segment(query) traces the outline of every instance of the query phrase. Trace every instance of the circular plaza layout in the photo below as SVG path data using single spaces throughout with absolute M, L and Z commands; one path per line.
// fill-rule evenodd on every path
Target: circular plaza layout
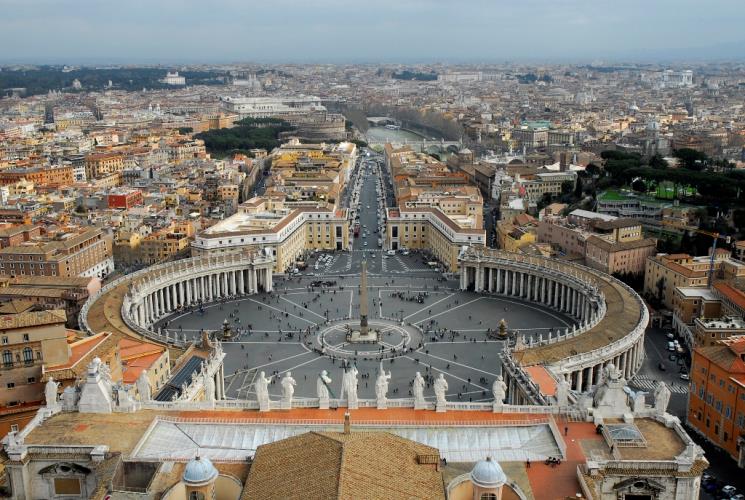
M 297 382 L 295 396 L 315 398 L 316 377 L 325 369 L 332 380 L 331 391 L 339 395 L 344 364 L 353 363 L 359 371 L 359 397 L 374 398 L 374 381 L 380 366 L 392 373 L 389 397 L 409 397 L 410 384 L 418 370 L 430 384 L 442 372 L 450 384 L 448 398 L 455 401 L 491 401 L 491 385 L 501 372 L 498 357 L 506 341 L 517 333 L 531 338 L 572 327 L 576 322 L 568 316 L 538 304 L 508 297 L 459 290 L 457 280 L 444 281 L 440 274 L 427 269 L 423 257 L 417 254 L 389 256 L 380 251 L 333 253 L 321 274 L 291 278 L 274 277 L 273 292 L 225 299 L 172 314 L 157 322 L 153 329 L 173 333 L 188 340 L 201 338 L 203 329 L 221 339 L 227 324 L 229 331 L 222 343 L 225 353 L 226 394 L 229 398 L 253 399 L 253 380 L 261 370 L 274 377 L 269 388 L 272 398 L 279 398 L 282 390 L 277 380 L 288 370 Z M 353 343 L 348 340 L 348 331 L 359 326 L 360 293 L 358 272 L 363 255 L 371 272 L 368 278 L 369 325 L 380 332 L 379 340 L 371 343 Z M 499 328 L 504 318 L 509 336 L 500 339 Z

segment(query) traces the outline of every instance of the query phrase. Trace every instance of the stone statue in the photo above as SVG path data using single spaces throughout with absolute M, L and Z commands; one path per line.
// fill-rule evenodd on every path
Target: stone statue
M 134 411 L 135 407 L 134 401 L 131 396 L 128 388 L 120 384 L 116 384 L 118 385 L 114 388 L 114 392 L 116 396 L 115 401 L 120 410 Z
M 507 386 L 503 379 L 503 375 L 498 375 L 496 379 L 493 384 L 492 389 L 494 400 L 494 405 L 502 405 L 506 397 Z
M 329 386 L 332 382 L 326 370 L 323 370 L 319 375 L 317 381 L 317 394 L 322 406 L 326 407 L 327 410 L 330 396 L 329 390 Z M 325 401 L 325 405 L 323 404 Z
M 256 379 L 254 383 L 254 387 L 259 405 L 260 411 L 269 411 L 270 407 L 270 402 L 268 390 L 268 386 L 274 376 L 267 378 L 264 371 L 261 371 Z
M 55 409 L 59 407 L 58 398 L 58 388 L 59 384 L 54 381 L 52 377 L 50 377 L 47 382 L 45 386 L 45 392 L 46 406 L 51 409 Z
M 654 393 L 654 407 L 657 413 L 661 415 L 665 413 L 671 396 L 671 392 L 667 386 L 664 381 L 658 381 Z
M 377 403 L 378 408 L 385 407 L 387 406 L 387 394 L 389 385 L 389 381 L 392 376 L 390 371 L 386 373 L 383 369 L 381 364 L 376 381 L 375 388 Z
M 630 404 L 625 381 L 620 373 L 613 364 L 608 364 L 603 370 L 603 374 L 602 379 L 598 385 L 594 387 L 592 394 L 591 404 L 594 416 L 604 418 L 620 418 L 632 411 Z M 582 398 L 582 402 L 583 406 L 589 398 Z
M 445 378 L 444 379 L 444 374 L 440 373 L 438 377 L 435 381 L 433 385 L 434 390 L 436 398 L 436 405 L 438 408 L 446 405 L 446 392 L 448 388 L 448 384 Z
M 557 405 L 560 407 L 564 407 L 568 406 L 568 399 L 569 385 L 564 375 L 560 375 L 559 380 L 556 387 L 556 395 Z
M 109 367 L 106 363 L 101 362 L 99 366 L 99 370 L 101 378 L 104 383 L 109 389 L 110 392 L 112 387 L 112 382 L 111 371 Z
M 425 382 L 419 371 L 416 374 L 413 382 L 412 391 L 413 392 L 415 409 L 422 409 L 426 408 L 426 402 L 424 396 L 424 392 Z
M 143 370 L 137 379 L 135 383 L 137 391 L 139 395 L 139 399 L 143 402 L 150 401 L 152 398 L 151 388 L 148 377 L 147 370 Z
M 204 381 L 205 401 L 212 404 L 215 400 L 215 382 L 213 377 L 205 373 L 204 377 Z
M 282 400 L 283 406 L 286 406 L 287 408 L 291 408 L 292 400 L 296 383 L 290 372 L 288 371 L 281 380 L 282 392 Z
M 356 409 L 358 405 L 357 394 L 357 380 L 358 370 L 354 365 L 346 367 L 342 380 L 341 399 L 344 399 L 346 394 L 347 404 L 347 408 Z
M 73 386 L 68 386 L 63 390 L 62 397 L 62 406 L 64 411 L 74 411 L 76 407 L 77 401 L 77 397 L 76 390 Z

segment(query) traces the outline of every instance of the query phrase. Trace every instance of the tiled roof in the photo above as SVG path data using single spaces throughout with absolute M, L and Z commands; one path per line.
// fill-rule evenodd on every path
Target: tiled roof
M 438 450 L 385 432 L 352 432 L 348 434 L 328 432 L 311 432 L 258 447 L 242 498 L 333 499 L 382 499 L 387 498 L 426 499 L 445 499 L 442 476 L 435 468 L 440 458 Z

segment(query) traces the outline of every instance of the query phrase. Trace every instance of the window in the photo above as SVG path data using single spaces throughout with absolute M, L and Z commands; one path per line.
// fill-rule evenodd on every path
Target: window
M 25 333 L 27 334 L 23 334 L 23 341 L 29 341 L 29 334 Z
M 33 352 L 31 348 L 28 347 L 24 348 L 23 353 L 24 363 L 28 364 L 32 364 L 34 360 Z
M 11 389 L 15 387 L 15 384 L 12 382 L 10 382 L 6 384 L 6 387 L 9 389 Z
M 189 496 L 189 500 L 205 500 L 205 497 L 203 493 L 194 491 L 192 492 L 191 492 Z
M 12 367 L 13 363 L 13 359 L 12 354 L 9 350 L 5 350 L 4 352 L 3 350 L 3 363 L 5 367 Z
M 482 493 L 480 497 L 480 500 L 497 500 L 497 497 L 495 493 Z
M 30 377 L 27 379 L 27 383 L 32 384 L 30 383 L 34 383 L 36 382 L 36 378 L 34 377 Z
M 17 424 L 11 424 L 11 432 L 18 432 L 19 429 Z

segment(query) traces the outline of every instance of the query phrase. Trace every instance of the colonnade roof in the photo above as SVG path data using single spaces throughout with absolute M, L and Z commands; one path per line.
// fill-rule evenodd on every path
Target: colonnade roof
M 628 335 L 638 326 L 641 319 L 641 307 L 646 307 L 634 293 L 609 276 L 604 278 L 598 274 L 595 281 L 599 283 L 599 291 L 604 295 L 607 309 L 603 319 L 591 329 L 572 338 L 551 344 L 532 347 L 521 351 L 514 352 L 514 358 L 522 364 L 527 366 L 539 364 L 553 364 L 572 356 L 593 351 L 601 348 L 619 340 Z

